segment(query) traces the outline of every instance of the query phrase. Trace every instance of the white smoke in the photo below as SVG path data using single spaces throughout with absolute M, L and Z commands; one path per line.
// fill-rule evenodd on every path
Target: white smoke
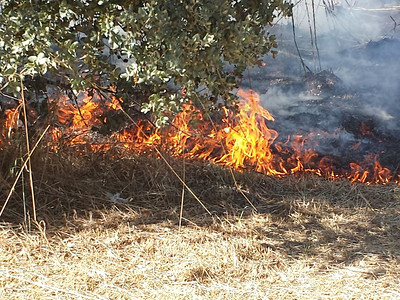
M 277 120 L 271 124 L 283 137 L 300 132 L 310 132 L 327 131 L 332 133 L 339 128 L 339 134 L 336 141 L 321 141 L 319 151 L 337 156 L 339 144 L 347 147 L 361 140 L 363 149 L 375 147 L 372 152 L 380 148 L 372 143 L 370 139 L 357 136 L 357 128 L 350 128 L 363 119 L 372 120 L 376 131 L 394 137 L 398 136 L 400 124 L 400 0 L 345 0 L 341 1 L 327 0 L 295 0 L 294 15 L 295 29 L 293 33 L 291 19 L 282 20 L 269 31 L 276 36 L 280 52 L 275 60 L 268 55 L 265 59 L 267 66 L 251 68 L 243 81 L 243 88 L 251 88 L 260 94 L 262 105 L 273 113 Z M 329 95 L 309 92 L 305 76 L 307 71 L 316 74 L 327 69 L 339 78 L 336 93 Z

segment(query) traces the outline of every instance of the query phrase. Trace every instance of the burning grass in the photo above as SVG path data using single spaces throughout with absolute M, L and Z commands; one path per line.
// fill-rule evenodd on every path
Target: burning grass
M 253 91 L 239 90 L 236 113 L 226 107 L 214 112 L 204 112 L 198 107 L 203 104 L 183 103 L 181 112 L 173 117 L 170 125 L 160 129 L 142 115 L 137 121 L 122 108 L 123 104 L 136 115 L 130 104 L 111 95 L 83 92 L 73 101 L 65 95 L 60 95 L 58 99 L 47 99 L 51 113 L 42 120 L 31 111 L 32 123 L 49 124 L 50 139 L 47 144 L 53 152 L 58 152 L 60 148 L 74 146 L 81 151 L 98 152 L 104 153 L 113 148 L 123 148 L 137 154 L 147 154 L 164 151 L 172 156 L 184 159 L 195 159 L 209 161 L 222 166 L 227 166 L 240 171 L 255 171 L 268 175 L 281 177 L 297 173 L 313 173 L 325 178 L 336 179 L 346 178 L 353 182 L 360 182 L 370 184 L 377 183 L 400 182 L 399 166 L 397 156 L 385 156 L 385 149 L 366 149 L 358 153 L 361 144 L 383 143 L 363 121 L 349 132 L 344 127 L 336 128 L 334 132 L 327 132 L 320 130 L 313 132 L 296 132 L 284 138 L 280 137 L 278 131 L 269 127 L 274 118 L 268 110 L 261 106 L 259 95 Z M 9 144 L 25 121 L 21 121 L 22 113 L 20 105 L 6 112 L 0 134 L 0 146 Z M 322 154 L 318 150 L 322 139 L 328 139 L 334 148 L 343 148 L 349 155 Z M 346 143 L 340 138 L 341 134 L 347 136 Z M 367 140 L 368 136 L 374 136 L 374 141 Z M 385 160 L 385 164 L 381 164 L 381 158 Z M 37 130 L 39 126 L 31 130 Z
M 182 184 L 163 161 L 153 156 L 136 156 L 110 151 L 105 154 L 77 151 L 71 149 L 59 149 L 58 154 L 41 148 L 32 158 L 39 224 L 30 234 L 19 224 L 24 220 L 23 207 L 23 184 L 19 184 L 2 218 L 4 222 L 0 231 L 0 294 L 2 298 L 44 298 L 98 299 L 169 298 L 240 299 L 247 297 L 253 299 L 310 299 L 339 298 L 392 299 L 400 297 L 399 230 L 400 189 L 398 185 L 368 185 L 341 180 L 326 180 L 311 174 L 293 175 L 283 178 L 270 177 L 255 172 L 241 173 L 217 166 L 209 162 L 177 159 L 166 156 L 168 162 L 213 215 L 208 214 L 190 193 L 184 192 L 183 226 L 179 229 L 179 216 L 182 193 Z M 12 177 L 10 167 L 15 151 L 8 150 L 8 160 L 2 149 L 2 200 L 8 191 Z M 243 194 L 249 199 L 258 211 L 252 209 Z

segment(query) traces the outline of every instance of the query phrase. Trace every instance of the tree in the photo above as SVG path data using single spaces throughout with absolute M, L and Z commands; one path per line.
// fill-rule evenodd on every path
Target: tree
M 144 94 L 139 104 L 143 112 L 153 112 L 160 125 L 168 121 L 166 112 L 181 110 L 181 104 L 189 99 L 195 102 L 201 99 L 204 107 L 213 107 L 219 99 L 228 102 L 233 99 L 232 89 L 238 86 L 243 72 L 247 66 L 259 63 L 260 57 L 269 52 L 276 54 L 275 36 L 266 33 L 266 26 L 271 24 L 276 17 L 290 15 L 292 5 L 284 0 L 216 0 L 212 1 L 178 0 L 157 1 L 153 0 L 61 0 L 3 0 L 0 6 L 0 73 L 4 92 L 17 94 L 21 92 L 20 80 L 28 81 L 44 76 L 59 83 L 64 83 L 73 91 L 83 90 L 88 88 L 103 89 L 108 86 L 114 86 L 118 95 L 123 96 L 134 91 L 139 91 Z

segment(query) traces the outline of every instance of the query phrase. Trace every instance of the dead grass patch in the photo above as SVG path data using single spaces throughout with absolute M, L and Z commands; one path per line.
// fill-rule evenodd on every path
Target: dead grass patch
M 185 193 L 184 224 L 179 231 L 178 224 L 182 184 L 172 175 L 164 163 L 152 157 L 119 156 L 113 159 L 113 153 L 103 154 L 77 155 L 67 151 L 56 154 L 40 150 L 32 161 L 37 192 L 37 213 L 41 220 L 39 228 L 28 233 L 23 225 L 22 183 L 18 187 L 6 210 L 0 230 L 0 298 L 81 299 L 244 299 L 330 299 L 334 298 L 395 299 L 400 297 L 400 270 L 399 265 L 400 233 L 400 190 L 398 186 L 369 186 L 341 181 L 329 181 L 309 175 L 280 178 L 272 178 L 254 173 L 235 173 L 236 180 L 242 190 L 257 208 L 257 212 L 253 211 L 236 187 L 229 170 L 202 162 L 183 161 L 169 160 L 180 175 L 185 167 L 185 181 L 211 212 L 211 217 L 189 193 Z M 11 178 L 8 167 L 3 163 L 1 195 L 3 199 Z M 126 204 L 117 199 L 126 199 Z

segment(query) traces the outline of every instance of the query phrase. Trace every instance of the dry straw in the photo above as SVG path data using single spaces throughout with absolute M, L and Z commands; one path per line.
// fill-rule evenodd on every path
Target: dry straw
M 399 265 L 400 187 L 395 185 L 373 185 L 353 184 L 344 180 L 330 181 L 308 174 L 280 178 L 274 178 L 253 172 L 237 172 L 206 162 L 174 159 L 162 153 L 168 165 L 155 153 L 144 156 L 137 156 L 116 145 L 108 152 L 91 152 L 83 145 L 60 147 L 56 152 L 50 151 L 45 138 L 31 156 L 37 213 L 37 230 L 27 233 L 23 224 L 22 185 L 30 183 L 18 181 L 2 216 L 3 224 L 0 230 L 0 298 L 83 299 L 211 299 L 305 299 L 359 298 L 370 299 L 395 299 L 400 296 Z M 2 199 L 6 199 L 15 178 L 10 172 L 15 146 L 11 145 L 9 149 L 3 148 L 1 169 Z M 172 172 L 171 167 L 194 193 L 182 193 L 182 181 Z M 193 195 L 199 198 L 212 215 L 207 213 Z M 242 192 L 258 210 L 252 209 Z M 185 205 L 181 212 L 183 196 Z

